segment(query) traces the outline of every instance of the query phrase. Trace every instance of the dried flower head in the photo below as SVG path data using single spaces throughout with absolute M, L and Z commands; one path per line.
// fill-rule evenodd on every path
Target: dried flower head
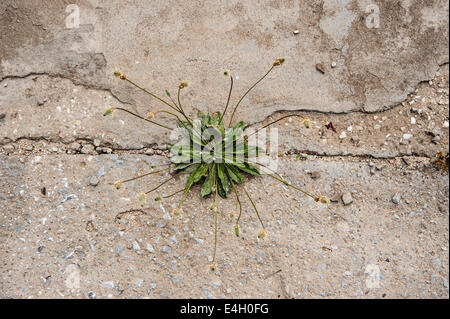
M 317 202 L 319 202 L 324 204 L 328 204 L 329 203 L 329 199 L 325 196 L 321 195 L 322 196 L 318 196 L 313 199 Z
M 119 180 L 118 182 L 117 180 L 114 184 L 115 188 L 118 190 L 122 187 L 123 183 L 123 182 Z
M 310 123 L 311 125 L 309 118 L 307 118 L 303 120 L 303 125 L 304 123 L 305 128 L 310 128 Z
M 273 64 L 274 68 L 276 66 L 280 66 L 285 62 L 285 58 L 278 58 L 278 60 L 277 58 Z
M 236 237 L 237 236 L 239 236 L 240 232 L 239 226 L 237 224 L 234 229 Z
M 179 84 L 179 88 L 180 90 L 185 88 L 189 86 L 189 83 L 186 81 L 184 81 Z
M 147 119 L 151 119 L 150 120 L 155 118 L 157 113 L 159 112 L 157 111 L 153 111 L 151 112 L 147 115 Z
M 222 70 L 222 74 L 226 77 L 232 76 L 231 75 L 231 74 L 229 70 Z
M 146 194 L 142 192 L 138 194 L 137 193 L 137 197 L 138 201 L 143 202 L 145 203 L 146 201 Z
M 183 212 L 182 208 L 178 207 L 175 207 L 172 212 L 173 212 L 174 215 L 177 216 L 181 215 Z
M 103 115 L 105 116 L 112 115 L 113 115 L 114 111 L 114 108 L 112 107 L 108 107 L 105 111 Z
M 267 231 L 264 229 L 262 229 L 258 235 L 258 238 L 261 239 L 265 238 L 267 235 Z
M 210 269 L 212 272 L 216 271 L 218 267 L 216 263 L 214 262 L 213 261 L 210 265 Z

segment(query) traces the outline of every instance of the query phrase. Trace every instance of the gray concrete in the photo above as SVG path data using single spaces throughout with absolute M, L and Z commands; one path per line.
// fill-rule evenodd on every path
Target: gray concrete
M 112 70 L 119 69 L 138 82 L 162 94 L 165 89 L 175 89 L 180 80 L 189 80 L 192 84 L 184 100 L 186 105 L 206 111 L 214 111 L 223 107 L 228 84 L 218 73 L 223 68 L 230 69 L 238 78 L 233 102 L 261 74 L 265 72 L 276 57 L 282 56 L 287 59 L 286 65 L 276 71 L 250 95 L 238 114 L 250 122 L 258 122 L 278 110 L 308 110 L 339 113 L 357 110 L 373 112 L 391 107 L 405 99 L 419 82 L 431 79 L 441 64 L 448 62 L 448 1 L 408 1 L 379 3 L 379 28 L 367 11 L 375 1 L 264 1 L 258 2 L 224 1 L 222 5 L 210 2 L 151 1 L 151 5 L 136 1 L 120 2 L 80 1 L 80 28 L 65 29 L 66 3 L 62 1 L 35 1 L 20 2 L 8 0 L 1 3 L 2 33 L 0 76 L 2 85 L 9 77 L 22 77 L 32 74 L 48 74 L 59 79 L 64 78 L 85 86 L 109 90 L 123 101 L 132 102 L 134 108 L 155 109 L 157 102 L 111 77 Z M 9 109 L 14 92 L 1 92 Z M 326 68 L 326 74 L 319 73 L 314 66 L 322 62 Z M 160 129 L 155 126 L 154 131 L 160 133 Z
M 448 168 L 437 159 L 448 154 L 449 140 L 448 1 L 285 1 L 104 1 L 86 0 L 77 2 L 80 10 L 80 28 L 66 28 L 68 1 L 24 1 L 3 0 L 0 4 L 0 206 L 0 298 L 235 298 L 448 298 L 449 205 Z M 198 186 L 193 187 L 180 218 L 170 214 L 180 196 L 157 202 L 152 195 L 142 205 L 135 196 L 162 181 L 166 175 L 140 180 L 115 191 L 112 182 L 149 171 L 151 164 L 167 162 L 169 132 L 119 112 L 108 118 L 101 116 L 108 105 L 119 106 L 144 114 L 164 107 L 155 100 L 112 76 L 115 69 L 162 96 L 166 88 L 174 93 L 181 80 L 191 81 L 181 99 L 191 115 L 223 109 L 228 91 L 228 80 L 219 74 L 221 69 L 231 69 L 235 82 L 233 105 L 252 82 L 265 72 L 276 57 L 286 57 L 285 65 L 274 70 L 243 102 L 236 118 L 250 122 L 255 129 L 289 112 L 309 118 L 309 129 L 297 116 L 275 124 L 279 134 L 279 171 L 286 179 L 312 193 L 326 195 L 332 200 L 328 205 L 319 204 L 267 177 L 249 179 L 246 185 L 260 211 L 269 235 L 263 240 L 257 238 L 260 227 L 249 202 L 244 199 L 240 238 L 235 237 L 233 228 L 236 217 L 235 197 L 220 201 L 217 272 L 209 272 L 213 243 L 214 218 L 208 208 L 212 199 L 200 199 Z M 179 177 L 161 188 L 161 195 L 180 190 L 186 177 Z M 173 127 L 172 118 L 158 114 L 157 120 Z M 336 131 L 325 128 L 330 121 Z

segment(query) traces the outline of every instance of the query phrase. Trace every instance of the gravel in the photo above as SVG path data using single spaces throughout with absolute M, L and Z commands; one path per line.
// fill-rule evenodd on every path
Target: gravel
M 401 195 L 398 193 L 396 193 L 392 198 L 392 202 L 395 204 L 399 204 L 401 200 Z
M 344 192 L 342 196 L 342 200 L 344 205 L 348 205 L 352 203 L 353 201 L 353 199 L 351 193 L 347 191 L 348 192 Z
M 91 178 L 89 180 L 89 184 L 92 186 L 97 186 L 99 183 L 99 178 L 96 176 L 91 176 Z

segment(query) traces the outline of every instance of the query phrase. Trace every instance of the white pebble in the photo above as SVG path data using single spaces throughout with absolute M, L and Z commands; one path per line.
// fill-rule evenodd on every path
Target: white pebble
M 347 137 L 347 135 L 345 131 L 342 131 L 339 137 L 341 139 L 343 139 Z
M 411 134 L 403 134 L 403 139 L 408 140 L 414 135 Z
M 416 124 L 416 120 L 415 117 L 411 117 L 411 123 L 412 125 Z
M 133 243 L 133 247 L 135 251 L 140 250 L 140 246 L 139 245 L 135 240 Z
M 294 35 L 295 35 L 299 34 L 299 30 L 295 30 L 293 31 Z
M 444 128 L 448 128 L 449 126 L 449 122 L 447 121 L 445 121 L 443 125 Z

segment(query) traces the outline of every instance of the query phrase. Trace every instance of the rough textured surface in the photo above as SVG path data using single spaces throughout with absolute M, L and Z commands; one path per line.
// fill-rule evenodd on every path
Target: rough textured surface
M 180 80 L 189 80 L 192 84 L 184 104 L 206 111 L 214 111 L 222 106 L 227 93 L 227 82 L 218 75 L 221 68 L 231 69 L 236 77 L 236 90 L 234 98 L 267 70 L 274 59 L 280 55 L 288 58 L 284 70 L 277 70 L 255 90 L 238 112 L 250 122 L 260 121 L 275 111 L 286 110 L 309 110 L 338 113 L 356 110 L 373 112 L 390 107 L 404 100 L 420 81 L 432 79 L 439 66 L 448 62 L 448 2 L 443 0 L 384 2 L 378 3 L 379 27 L 374 23 L 369 9 L 374 3 L 370 1 L 293 1 L 225 2 L 221 5 L 206 2 L 152 1 L 151 7 L 138 1 L 127 1 L 127 6 L 120 2 L 80 1 L 80 28 L 65 28 L 67 1 L 51 1 L 47 7 L 37 0 L 24 2 L 8 0 L 1 3 L 0 10 L 2 24 L 0 34 L 9 41 L 2 41 L 1 49 L 0 79 L 22 77 L 32 74 L 47 74 L 54 77 L 69 79 L 77 84 L 110 90 L 123 101 L 130 102 L 141 108 L 155 107 L 157 103 L 126 85 L 112 80 L 111 71 L 119 69 L 135 80 L 160 93 L 176 87 Z M 325 75 L 315 69 L 318 62 L 326 66 Z M 12 90 L 8 90 L 5 97 L 8 101 Z M 296 29 L 301 31 L 296 35 L 292 32 Z M 155 128 L 160 136 L 162 130 Z
M 2 171 L 20 182 L 2 187 L 1 197 L 9 197 L 7 213 L 2 209 L 2 249 L 2 297 L 87 297 L 91 290 L 100 298 L 110 295 L 116 297 L 256 297 L 278 298 L 317 297 L 408 297 L 413 298 L 448 297 L 448 175 L 429 167 L 429 163 L 425 158 L 408 168 L 400 159 L 371 175 L 369 162 L 319 159 L 300 161 L 293 157 L 283 159 L 280 172 L 289 180 L 311 191 L 331 195 L 337 191 L 351 191 L 354 201 L 349 207 L 337 202 L 326 207 L 304 197 L 267 177 L 250 180 L 247 187 L 260 208 L 269 234 L 266 240 L 257 240 L 260 227 L 248 201 L 244 201 L 245 208 L 241 223 L 242 237 L 236 237 L 233 230 L 234 222 L 228 213 L 236 208 L 232 200 L 221 201 L 218 249 L 219 271 L 214 274 L 207 269 L 212 252 L 214 218 L 208 207 L 212 200 L 202 200 L 196 195 L 191 196 L 181 217 L 170 216 L 177 198 L 155 202 L 150 196 L 142 207 L 136 199 L 136 193 L 150 187 L 167 176 L 135 183 L 116 192 L 112 184 L 115 180 L 149 170 L 151 165 L 166 162 L 164 157 L 137 155 L 116 156 L 61 155 L 31 156 L 24 166 L 15 157 L 1 157 Z M 366 285 L 368 265 L 376 265 L 380 271 L 380 288 L 371 290 Z M 181 187 L 185 179 L 181 178 L 162 188 L 160 194 L 167 194 Z M 73 264 L 79 272 L 79 285 L 67 286 L 67 278 L 73 275 Z M 314 169 L 321 173 L 322 178 L 311 180 L 304 172 Z M 391 202 L 391 195 L 398 191 L 403 199 L 398 206 Z M 100 183 L 95 187 L 88 185 L 92 175 L 100 177 Z M 41 194 L 44 186 L 47 195 Z M 376 165 L 386 163 L 376 160 Z
M 244 297 L 293 298 L 449 298 L 449 200 L 448 171 L 436 164 L 437 153 L 448 154 L 449 129 L 448 28 L 448 1 L 313 1 L 205 2 L 153 1 L 151 6 L 135 1 L 120 2 L 87 0 L 78 2 L 80 10 L 80 28 L 65 28 L 66 8 L 72 1 L 4 1 L 0 5 L 0 297 L 27 298 L 172 298 L 183 297 L 218 298 Z M 164 175 L 130 184 L 117 192 L 111 183 L 149 170 L 152 164 L 166 162 L 169 133 L 119 112 L 112 119 L 101 116 L 107 105 L 126 107 L 143 114 L 161 107 L 156 101 L 111 76 L 116 69 L 159 93 L 175 88 L 182 79 L 192 82 L 182 99 L 190 112 L 222 110 L 229 85 L 219 72 L 223 67 L 233 71 L 235 87 L 232 102 L 280 56 L 286 57 L 286 63 L 269 76 L 244 101 L 236 117 L 259 127 L 293 110 L 310 120 L 309 130 L 299 118 L 286 119 L 276 124 L 279 135 L 279 172 L 289 181 L 314 193 L 327 195 L 332 202 L 327 206 L 317 204 L 267 177 L 249 180 L 247 188 L 256 201 L 269 233 L 264 241 L 257 238 L 260 227 L 249 202 L 245 200 L 240 239 L 234 235 L 231 212 L 236 209 L 234 200 L 221 201 L 218 250 L 218 273 L 208 271 L 212 253 L 214 218 L 208 209 L 211 199 L 201 200 L 195 187 L 181 217 L 170 216 L 178 197 L 155 202 L 151 196 L 143 206 L 136 199 L 136 195 L 163 180 Z M 180 190 L 185 179 L 179 178 L 161 188 L 161 195 Z M 374 3 L 379 6 L 379 28 L 370 27 L 376 24 Z M 158 115 L 158 120 L 173 125 L 172 119 Z

